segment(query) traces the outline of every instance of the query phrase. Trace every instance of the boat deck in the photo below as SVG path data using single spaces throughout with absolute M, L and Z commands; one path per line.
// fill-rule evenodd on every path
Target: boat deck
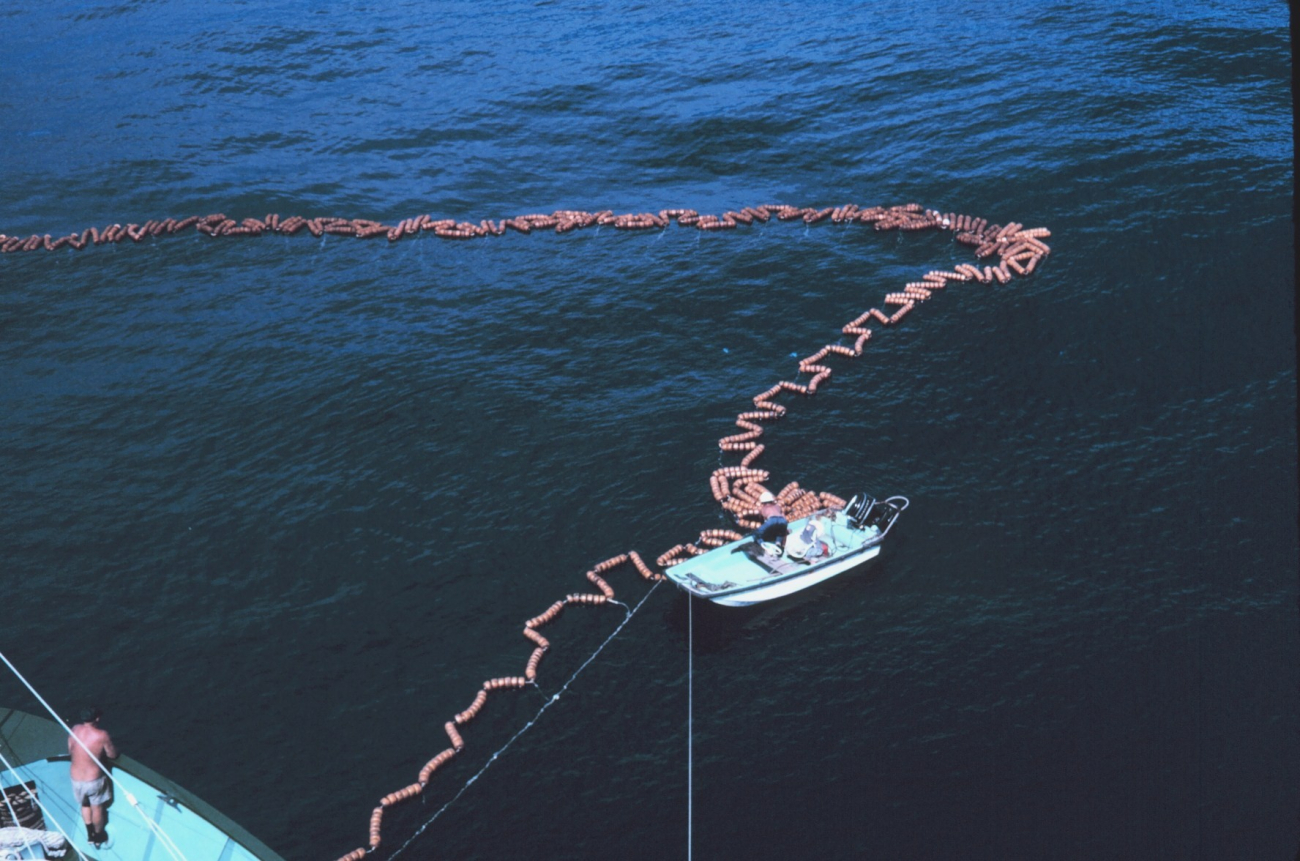
M 822 520 L 826 530 L 823 539 L 831 549 L 831 555 L 817 560 L 811 564 L 784 554 L 768 554 L 751 536 L 735 541 L 666 569 L 667 576 L 692 594 L 713 600 L 732 595 L 751 593 L 755 600 L 766 600 L 819 582 L 877 554 L 882 533 L 874 527 L 852 528 L 842 515 L 825 515 Z M 809 517 L 790 522 L 789 531 L 793 536 L 801 530 Z M 782 588 L 780 584 L 791 584 L 796 588 Z
M 88 842 L 80 810 L 72 795 L 69 760 L 64 731 L 52 722 L 14 710 L 0 709 L 0 751 L 16 769 L 0 768 L 0 786 L 6 789 L 35 781 L 37 798 L 44 809 L 45 830 L 66 832 L 74 844 L 60 857 L 67 859 L 85 858 L 91 861 L 174 861 L 177 857 L 192 861 L 283 861 L 280 856 L 202 800 L 142 764 L 121 756 L 112 772 L 118 787 L 108 811 L 107 833 L 110 840 L 97 849 Z M 127 799 L 126 792 L 135 797 L 143 811 L 176 846 L 171 851 Z M 37 845 L 16 850 L 17 858 L 57 857 Z

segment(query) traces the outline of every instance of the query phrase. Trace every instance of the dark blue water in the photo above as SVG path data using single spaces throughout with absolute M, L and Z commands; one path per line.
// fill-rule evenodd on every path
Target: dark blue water
M 693 849 L 697 858 L 1289 858 L 1297 846 L 1300 758 L 1296 607 L 1297 477 L 1290 46 L 1284 5 L 1138 3 L 1002 5 L 664 4 L 49 4 L 0 12 L 0 231 L 17 236 L 208 212 L 477 219 L 556 210 L 910 203 L 1051 228 L 1052 257 L 1013 286 L 954 285 L 873 342 L 764 437 L 773 478 L 848 495 L 862 488 L 913 500 L 877 563 L 761 612 L 695 608 Z M 853 318 L 923 272 L 971 259 L 948 235 L 776 222 L 728 233 L 583 231 L 458 242 L 180 236 L 98 248 L 0 256 L 0 471 L 4 650 L 61 710 L 96 699 L 124 749 L 212 802 L 289 858 L 333 858 L 365 842 L 368 811 L 447 744 L 441 728 L 487 677 L 520 673 L 530 649 L 521 622 L 585 583 L 588 566 L 633 547 L 648 558 L 723 522 L 706 483 L 733 417 Z M 554 707 L 412 844 L 405 857 L 682 857 L 687 849 L 687 608 L 663 586 Z M 539 691 L 494 697 L 424 798 L 389 813 L 381 855 L 405 840 L 517 730 L 618 624 L 615 608 L 572 608 L 552 627 Z M 623 599 L 638 601 L 647 587 L 628 570 L 610 578 Z M 36 709 L 12 679 L 0 684 L 4 705 Z

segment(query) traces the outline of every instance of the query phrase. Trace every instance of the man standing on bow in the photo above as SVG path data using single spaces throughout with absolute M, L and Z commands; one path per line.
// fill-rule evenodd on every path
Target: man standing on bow
M 107 817 L 106 806 L 112 802 L 112 781 L 96 761 L 108 767 L 106 760 L 116 759 L 119 755 L 110 735 L 98 726 L 102 713 L 99 708 L 84 708 L 79 717 L 81 721 L 72 727 L 72 735 L 68 740 L 68 747 L 71 758 L 71 779 L 73 795 L 80 806 L 83 820 L 86 825 L 88 839 L 97 849 L 108 840 L 105 828 Z

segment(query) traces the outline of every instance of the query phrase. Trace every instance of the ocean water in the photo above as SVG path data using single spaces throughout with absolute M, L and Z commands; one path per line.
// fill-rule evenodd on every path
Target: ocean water
M 160 1 L 13 6 L 0 13 L 0 233 L 26 235 L 184 215 L 501 218 L 535 211 L 908 203 L 1052 229 L 1052 253 L 1031 277 L 1003 286 L 955 284 L 874 339 L 763 436 L 772 483 L 911 498 L 879 560 L 798 597 L 753 611 L 696 606 L 662 585 L 538 721 L 457 798 L 459 791 L 611 634 L 619 608 L 571 608 L 552 626 L 537 689 L 494 696 L 422 799 L 391 809 L 377 857 L 386 857 L 456 798 L 402 853 L 405 858 L 662 858 L 688 855 L 688 650 L 693 632 L 689 845 L 696 858 L 1291 858 L 1300 834 L 1293 152 L 1288 11 L 1281 3 L 807 4 L 195 4 Z M 115 246 L 0 256 L 0 470 L 4 652 L 66 713 L 93 699 L 125 751 L 210 801 L 288 858 L 335 858 L 365 842 L 370 808 L 447 745 L 442 723 L 469 704 L 483 679 L 520 673 L 532 647 L 518 631 L 601 560 L 632 548 L 648 558 L 725 522 L 707 487 L 735 415 L 862 312 L 925 271 L 972 259 L 948 234 L 774 222 L 728 232 L 587 230 L 471 240 L 173 236 Z M 610 582 L 633 605 L 649 587 L 623 569 Z M 37 710 L 15 679 L 0 681 L 3 705 Z

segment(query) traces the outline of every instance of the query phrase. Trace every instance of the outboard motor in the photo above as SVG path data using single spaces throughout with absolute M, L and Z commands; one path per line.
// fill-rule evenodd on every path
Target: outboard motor
M 852 527 L 858 529 L 863 528 L 876 502 L 875 498 L 864 492 L 853 496 L 846 505 L 845 512 Z

